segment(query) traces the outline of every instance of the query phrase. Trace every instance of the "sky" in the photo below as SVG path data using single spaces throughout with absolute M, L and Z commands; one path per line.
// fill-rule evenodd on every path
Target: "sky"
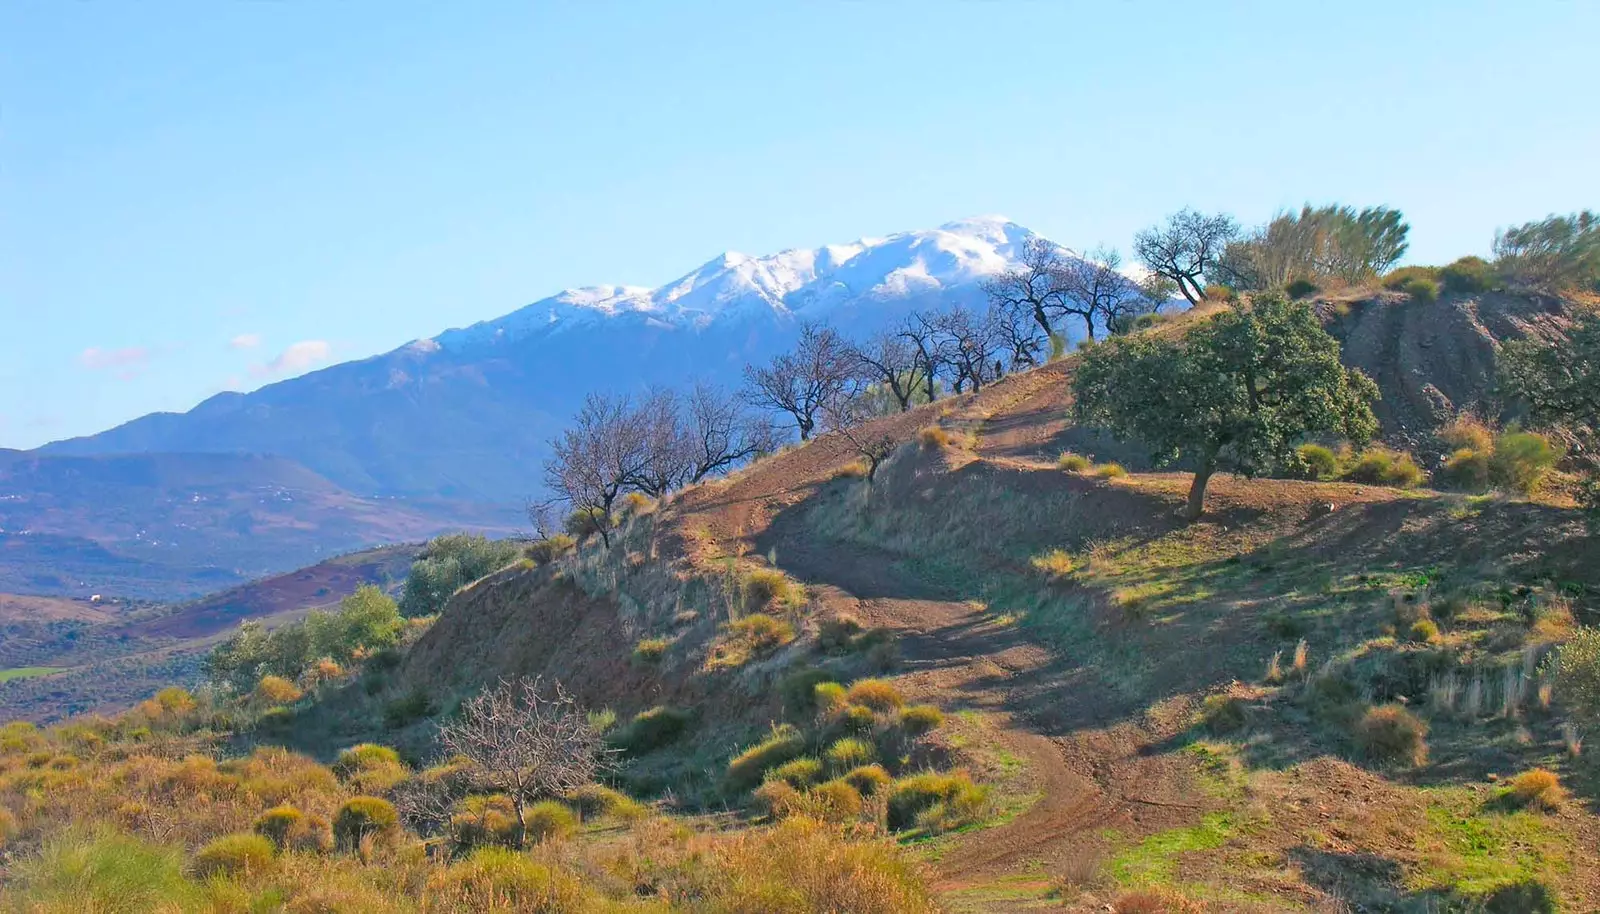
M 1488 250 L 1497 227 L 1600 204 L 1600 109 L 1592 64 L 1600 3 L 1572 2 L 969 2 L 574 3 L 269 0 L 0 0 L 0 447 L 22 448 L 103 429 L 154 410 L 183 410 L 224 389 L 243 390 L 502 314 L 567 287 L 607 283 L 659 285 L 730 249 L 756 255 L 929 227 L 976 214 L 1001 213 L 1067 246 L 1128 248 L 1133 233 L 1184 206 L 1231 213 L 1247 225 L 1308 201 L 1399 206 L 1412 224 L 1410 262 L 1437 263 Z

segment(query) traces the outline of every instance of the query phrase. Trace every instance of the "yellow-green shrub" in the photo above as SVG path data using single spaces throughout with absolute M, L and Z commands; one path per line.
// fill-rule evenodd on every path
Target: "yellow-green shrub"
M 1120 464 L 1115 462 L 1108 462 L 1103 464 L 1098 465 L 1094 468 L 1093 473 L 1096 477 L 1104 479 L 1111 479 L 1126 476 L 1128 471 Z
M 487 847 L 476 851 L 466 860 L 453 864 L 429 877 L 423 896 L 424 909 L 431 912 L 482 911 L 513 911 L 537 914 L 565 914 L 589 909 L 590 894 L 576 875 L 503 848 Z
M 820 784 L 810 792 L 810 799 L 817 816 L 825 821 L 838 824 L 852 821 L 860 817 L 864 806 L 861 794 L 848 782 L 836 779 Z
M 796 758 L 770 769 L 766 775 L 766 780 L 780 780 L 799 788 L 810 786 L 822 778 L 823 766 L 821 761 L 813 757 Z
M 1243 702 L 1236 697 L 1223 694 L 1213 694 L 1203 699 L 1201 715 L 1204 726 L 1214 734 L 1224 735 L 1236 732 L 1246 725 L 1247 719 Z
M 107 831 L 86 834 L 70 831 L 48 840 L 37 857 L 17 862 L 8 878 L 3 898 L 17 911 L 44 914 L 75 912 L 131 912 L 192 910 L 202 902 L 198 887 L 184 877 L 180 850 L 153 845 L 134 837 Z
M 610 738 L 613 746 L 626 752 L 637 755 L 652 751 L 678 739 L 691 721 L 691 716 L 687 711 L 667 706 L 658 706 L 641 712 Z
M 291 704 L 303 697 L 303 691 L 288 679 L 274 675 L 266 675 L 258 682 L 251 698 L 258 705 L 265 707 Z
M 977 820 L 987 811 L 988 789 L 974 783 L 962 772 L 949 773 L 925 772 L 895 781 L 888 800 L 888 824 L 892 830 L 904 830 L 915 825 L 934 831 L 945 831 Z
M 842 709 L 846 703 L 846 687 L 840 683 L 833 681 L 819 682 L 812 687 L 813 703 L 816 708 L 826 713 L 830 713 Z
M 881 765 L 873 764 L 858 767 L 845 774 L 841 779 L 850 784 L 860 794 L 864 796 L 871 796 L 893 783 L 893 779 Z
M 409 774 L 409 770 L 394 750 L 384 746 L 367 743 L 348 748 L 341 753 L 332 768 L 335 775 L 358 790 L 373 793 L 385 792 L 404 780 Z
M 1362 452 L 1351 466 L 1345 471 L 1343 478 L 1352 482 L 1408 488 L 1418 486 L 1424 479 L 1423 472 L 1409 453 L 1381 447 L 1374 447 Z
M 563 799 L 585 819 L 611 817 L 624 820 L 636 820 L 648 814 L 648 808 L 625 794 L 599 784 L 589 784 L 568 792 Z
M 774 604 L 780 609 L 798 608 L 805 600 L 803 588 L 789 579 L 780 571 L 770 568 L 757 568 L 746 574 L 743 581 L 746 608 L 752 612 L 762 611 Z
M 16 816 L 5 805 L 0 805 L 0 849 L 4 848 L 9 841 L 17 834 L 19 827 Z
M 1444 482 L 1452 487 L 1471 492 L 1481 492 L 1489 488 L 1490 480 L 1490 452 L 1463 447 L 1455 450 L 1445 461 L 1440 470 L 1440 474 Z
M 1068 472 L 1079 473 L 1089 470 L 1093 463 L 1085 456 L 1068 451 L 1060 454 L 1057 460 L 1057 468 Z
M 928 449 L 940 448 L 948 446 L 950 442 L 950 437 L 947 431 L 942 427 L 935 425 L 922 428 L 918 434 L 918 439 L 921 446 Z
M 1562 452 L 1542 435 L 1529 432 L 1506 432 L 1496 440 L 1493 456 L 1490 461 L 1490 476 L 1497 487 L 1526 495 L 1536 491 L 1562 456 Z
M 939 909 L 913 867 L 893 846 L 883 842 L 842 841 L 833 827 L 804 817 L 792 818 L 768 830 L 747 830 L 723 841 L 715 850 L 715 899 L 708 907 L 713 910 L 731 912 L 850 912 L 854 914 L 928 914 Z
M 1521 805 L 1552 811 L 1560 808 L 1566 794 L 1556 774 L 1544 768 L 1535 768 L 1512 777 L 1510 784 L 1510 796 Z
M 510 798 L 503 794 L 469 796 L 460 803 L 460 810 L 450 818 L 450 834 L 457 847 L 470 848 L 496 844 L 508 847 L 516 842 L 517 830 L 514 806 Z
M 399 827 L 398 814 L 390 803 L 380 798 L 367 796 L 359 796 L 350 799 L 340 806 L 333 820 L 332 829 L 336 844 L 341 850 L 353 851 L 359 848 L 363 840 L 370 836 L 378 840 L 390 840 L 398 835 Z
M 538 843 L 563 839 L 575 831 L 578 823 L 575 813 L 565 804 L 550 799 L 532 804 L 525 809 L 526 833 L 526 842 Z
M 727 778 L 731 786 L 738 790 L 748 789 L 759 783 L 767 770 L 799 756 L 805 747 L 805 739 L 798 729 L 790 725 L 785 724 L 774 727 L 766 739 L 746 749 L 730 761 L 727 771 Z
M 863 706 L 878 711 L 892 711 L 901 708 L 905 703 L 903 696 L 893 684 L 884 679 L 861 679 L 851 684 L 845 696 L 847 703 Z
M 1307 443 L 1296 447 L 1296 455 L 1302 472 L 1308 480 L 1329 480 L 1337 476 L 1339 467 L 1337 456 L 1330 448 L 1314 443 Z
M 275 864 L 275 848 L 273 842 L 260 834 L 248 833 L 239 833 L 219 837 L 201 847 L 195 854 L 191 866 L 198 877 L 253 875 L 265 872 Z
M 731 637 L 746 644 L 753 653 L 762 653 L 770 651 L 790 642 L 796 637 L 793 626 L 788 622 L 764 613 L 753 613 L 726 624 L 725 629 Z
M 908 732 L 915 735 L 919 735 L 936 729 L 943 724 L 944 716 L 941 710 L 931 704 L 919 704 L 902 709 L 900 716 L 900 725 Z
M 658 637 L 641 639 L 637 642 L 633 654 L 635 659 L 644 662 L 655 662 L 660 660 L 665 654 L 671 643 L 668 638 Z
M 304 813 L 292 805 L 284 804 L 265 811 L 257 817 L 252 826 L 255 833 L 267 838 L 280 850 L 284 849 L 288 846 L 291 834 L 302 827 L 305 819 Z
M 828 764 L 836 770 L 848 770 L 871 763 L 875 759 L 876 753 L 875 747 L 869 742 L 860 738 L 846 737 L 835 741 L 825 753 Z
M 1411 641 L 1419 643 L 1434 643 L 1440 639 L 1440 632 L 1438 626 L 1432 619 L 1424 618 L 1416 620 L 1411 626 L 1408 633 Z
M 1427 755 L 1426 737 L 1428 730 L 1427 724 L 1403 706 L 1396 703 L 1369 708 L 1356 723 L 1355 738 L 1357 746 L 1367 758 L 1377 762 L 1417 765 L 1424 763 Z

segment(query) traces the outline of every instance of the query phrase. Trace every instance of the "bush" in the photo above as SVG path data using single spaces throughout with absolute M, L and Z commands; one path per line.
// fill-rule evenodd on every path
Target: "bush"
M 678 739 L 687 727 L 692 718 L 690 712 L 667 706 L 658 706 L 639 713 L 625 726 L 614 735 L 611 740 L 613 746 L 627 753 L 638 755 L 653 751 Z
M 365 743 L 343 750 L 332 767 L 333 773 L 341 780 L 349 783 L 361 790 L 380 792 L 388 790 L 408 776 L 409 771 L 394 750 L 377 744 Z
M 462 801 L 459 812 L 450 818 L 450 834 L 457 847 L 465 849 L 495 844 L 505 846 L 514 846 L 517 835 L 517 825 L 514 806 L 510 798 L 503 794 L 469 796 Z
M 918 826 L 933 832 L 949 830 L 976 821 L 987 809 L 988 789 L 973 783 L 965 773 L 946 773 L 927 772 L 900 779 L 894 785 L 888 798 L 888 827 L 896 831 Z
M 399 834 L 398 814 L 390 803 L 380 798 L 368 796 L 358 796 L 348 800 L 339 807 L 332 824 L 332 831 L 337 847 L 348 852 L 358 850 L 364 840 L 369 837 L 382 840 L 391 840 Z
M 303 691 L 286 678 L 274 675 L 266 675 L 258 682 L 252 696 L 252 701 L 259 706 L 266 707 L 290 704 L 303 697 Z
M 0 899 L 15 905 L 14 910 L 58 914 L 62 912 L 126 912 L 199 910 L 202 901 L 199 891 L 182 873 L 182 856 L 178 850 L 154 846 L 134 837 L 107 832 L 86 836 L 69 832 L 49 840 L 36 857 L 15 863 Z
M 16 834 L 18 830 L 18 823 L 15 815 L 5 805 L 0 805 L 0 850 L 3 850 L 6 845 Z
M 758 613 L 774 605 L 781 609 L 795 609 L 801 606 L 805 599 L 803 588 L 789 579 L 780 571 L 770 568 L 758 568 L 748 573 L 743 580 L 745 606 L 749 612 Z
M 1315 282 L 1305 278 L 1297 278 L 1290 281 L 1285 287 L 1285 291 L 1291 299 L 1305 299 L 1321 290 Z
M 1092 464 L 1088 457 L 1068 451 L 1060 454 L 1057 460 L 1057 468 L 1069 472 L 1080 473 L 1089 470 Z
M 519 911 L 537 914 L 563 914 L 590 909 L 590 894 L 577 876 L 539 862 L 528 856 L 504 848 L 486 847 L 476 851 L 466 860 L 452 864 L 429 877 L 424 894 L 424 903 L 427 910 L 452 911 Z
M 526 546 L 524 551 L 526 556 L 541 565 L 548 564 L 561 555 L 572 550 L 576 545 L 576 540 L 571 534 L 559 533 L 536 541 Z
M 1528 432 L 1507 432 L 1497 439 L 1489 467 L 1491 480 L 1500 488 L 1526 495 L 1536 491 L 1562 456 L 1561 451 L 1542 435 Z
M 577 819 L 575 813 L 565 804 L 550 799 L 532 804 L 525 811 L 526 831 L 524 840 L 534 843 L 540 843 L 562 839 L 570 835 L 577 827 Z
M 1555 695 L 1567 708 L 1572 715 L 1587 726 L 1600 725 L 1600 628 L 1579 627 L 1545 662 L 1545 672 L 1553 677 Z
M 947 447 L 950 443 L 950 436 L 944 428 L 936 425 L 922 428 L 918 434 L 918 439 L 921 446 L 926 449 L 933 449 Z
M 778 779 L 768 779 L 757 788 L 752 795 L 757 807 L 775 819 L 782 819 L 808 811 L 807 798 L 803 792 L 786 781 Z
M 1237 292 L 1233 287 L 1218 283 L 1207 284 L 1203 291 L 1203 298 L 1210 301 L 1221 301 L 1225 302 L 1232 301 L 1237 298 Z
M 410 617 L 431 615 L 440 612 L 458 589 L 518 561 L 522 549 L 517 543 L 509 540 L 490 540 L 481 535 L 449 534 L 431 540 L 414 563 L 406 580 L 398 606 L 399 611 Z
M 292 805 L 285 804 L 268 810 L 257 817 L 253 825 L 253 831 L 269 840 L 280 850 L 286 849 L 289 845 L 291 835 L 304 827 L 305 816 L 301 811 Z
M 1469 414 L 1462 414 L 1439 428 L 1436 434 L 1439 439 L 1451 448 L 1458 449 L 1467 449 L 1485 453 L 1492 452 L 1494 445 L 1495 433 L 1485 422 Z
M 746 749 L 730 761 L 727 771 L 728 782 L 734 789 L 741 790 L 749 789 L 759 783 L 768 769 L 788 761 L 800 755 L 805 750 L 805 739 L 798 729 L 789 724 L 775 726 L 766 739 Z
M 1247 725 L 1247 719 L 1243 702 L 1235 697 L 1222 694 L 1213 694 L 1203 699 L 1201 715 L 1203 724 L 1212 734 L 1225 735 L 1240 731 Z
M 888 843 L 842 840 L 838 829 L 805 817 L 796 817 L 767 830 L 751 830 L 730 839 L 718 851 L 719 868 L 714 879 L 716 897 L 705 909 L 728 912 L 850 912 L 854 914 L 923 914 L 940 909 L 920 880 L 916 866 Z
M 810 797 L 815 814 L 823 821 L 838 824 L 855 820 L 861 816 L 864 806 L 861 794 L 850 783 L 840 780 L 831 780 L 812 789 Z
M 1103 479 L 1109 479 L 1127 476 L 1127 471 L 1121 464 L 1114 462 L 1108 462 L 1094 467 L 1093 474 L 1097 477 Z
M 1343 479 L 1353 482 L 1407 488 L 1415 487 L 1423 481 L 1424 475 L 1409 453 L 1378 447 L 1374 447 L 1362 452 L 1354 463 L 1343 473 Z
M 1315 443 L 1306 443 L 1296 448 L 1296 456 L 1300 465 L 1300 470 L 1304 478 L 1312 480 L 1330 480 L 1338 475 L 1339 466 L 1337 457 L 1331 449 Z
M 944 715 L 937 707 L 927 704 L 921 704 L 904 708 L 900 715 L 900 725 L 908 732 L 914 735 L 918 735 L 929 732 L 941 726 L 944 721 Z
M 648 814 L 648 808 L 622 792 L 597 784 L 589 784 L 568 792 L 563 799 L 575 809 L 582 818 L 610 817 L 625 820 L 639 819 Z
M 436 709 L 431 696 L 425 689 L 419 686 L 414 688 L 403 697 L 385 704 L 383 715 L 385 726 L 390 729 L 399 729 L 417 720 L 431 716 Z
M 752 653 L 760 654 L 770 652 L 795 639 L 795 631 L 792 625 L 788 622 L 763 613 L 754 613 L 725 624 L 725 628 L 729 635 L 745 644 Z
M 886 788 L 893 783 L 893 779 L 881 765 L 873 764 L 858 767 L 845 774 L 841 779 L 848 783 L 860 794 L 864 796 L 874 795 L 881 790 Z
M 1382 285 L 1386 288 L 1394 291 L 1409 292 L 1409 286 L 1416 284 L 1432 285 L 1436 294 L 1441 274 L 1437 268 L 1422 266 L 1411 266 L 1393 270 L 1384 276 Z
M 1487 490 L 1490 484 L 1490 462 L 1491 456 L 1489 452 L 1463 447 L 1454 451 L 1445 461 L 1440 470 L 1441 480 L 1451 487 L 1470 492 L 1481 492 Z
M 1432 619 L 1423 618 L 1415 621 L 1409 628 L 1408 635 L 1411 641 L 1419 643 L 1434 643 L 1440 640 L 1440 632 L 1436 623 Z
M 814 707 L 821 711 L 832 714 L 842 712 L 847 704 L 846 696 L 847 691 L 843 684 L 832 681 L 818 683 L 814 686 L 812 692 L 813 696 L 812 701 Z
M 876 756 L 876 749 L 869 741 L 853 737 L 845 737 L 834 742 L 824 754 L 828 763 L 834 770 L 850 770 L 872 763 Z
M 1551 811 L 1559 809 L 1565 797 L 1565 791 L 1560 785 L 1559 778 L 1555 773 L 1543 768 L 1535 768 L 1517 775 L 1510 780 L 1510 797 L 1520 805 Z
M 1427 748 L 1425 740 L 1428 730 L 1427 724 L 1401 705 L 1389 704 L 1370 708 L 1357 721 L 1355 733 L 1356 745 L 1367 759 L 1386 764 L 1422 765 L 1426 760 Z
M 817 687 L 826 684 L 836 684 L 836 675 L 831 671 L 815 668 L 807 668 L 788 675 L 781 682 L 779 688 L 785 707 L 790 714 L 796 716 L 810 714 L 818 708 Z
M 1487 291 L 1493 287 L 1496 278 L 1492 266 L 1482 258 L 1474 256 L 1465 256 L 1440 269 L 1439 276 L 1443 290 L 1456 294 L 1475 294 Z
M 669 639 L 660 637 L 641 639 L 634 648 L 633 655 L 635 659 L 643 662 L 652 663 L 659 661 L 665 654 L 670 644 Z
M 905 703 L 903 696 L 893 684 L 883 679 L 862 679 L 852 683 L 844 697 L 849 704 L 859 705 L 877 711 L 892 711 L 903 707 Z
M 273 866 L 276 847 L 273 842 L 262 835 L 250 833 L 240 833 L 219 837 L 206 844 L 197 851 L 192 862 L 192 868 L 195 874 L 202 879 L 218 876 L 228 877 L 263 873 Z
M 821 780 L 824 772 L 822 761 L 808 756 L 793 759 L 769 770 L 766 775 L 766 780 L 779 780 L 798 788 L 805 788 Z
M 855 638 L 862 632 L 862 624 L 851 615 L 841 613 L 821 620 L 818 625 L 817 645 L 828 652 L 842 652 L 854 647 Z

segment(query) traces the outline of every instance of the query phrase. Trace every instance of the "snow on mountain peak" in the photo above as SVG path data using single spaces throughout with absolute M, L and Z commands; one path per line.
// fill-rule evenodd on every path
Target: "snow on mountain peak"
M 727 251 L 683 276 L 654 289 L 628 286 L 599 286 L 570 289 L 527 306 L 504 317 L 441 334 L 435 341 L 444 348 L 511 340 L 630 313 L 642 313 L 660 325 L 703 327 L 710 322 L 754 315 L 802 311 L 823 318 L 834 305 L 936 295 L 946 290 L 970 287 L 1015 263 L 1031 231 L 1001 216 L 991 215 L 953 221 L 932 230 L 907 232 L 810 249 L 794 249 L 758 257 Z

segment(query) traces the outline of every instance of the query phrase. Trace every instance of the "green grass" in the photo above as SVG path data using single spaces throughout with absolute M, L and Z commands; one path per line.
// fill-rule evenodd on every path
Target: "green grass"
M 0 684 L 15 679 L 22 679 L 49 675 L 64 671 L 65 668 L 39 667 L 20 667 L 0 670 Z
M 1428 829 L 1418 830 L 1417 847 L 1423 863 L 1409 880 L 1412 889 L 1450 889 L 1465 895 L 1486 894 L 1504 886 L 1543 877 L 1569 868 L 1560 837 L 1552 833 L 1545 819 L 1536 813 L 1521 811 L 1509 813 L 1483 812 L 1473 791 L 1447 788 L 1430 791 L 1432 802 L 1427 811 Z
M 1197 825 L 1160 832 L 1117 854 L 1110 863 L 1110 872 L 1118 883 L 1131 887 L 1169 885 L 1175 881 L 1178 862 L 1177 855 L 1187 852 L 1211 850 L 1223 845 L 1234 832 L 1234 819 L 1230 814 L 1221 812 L 1208 814 Z

